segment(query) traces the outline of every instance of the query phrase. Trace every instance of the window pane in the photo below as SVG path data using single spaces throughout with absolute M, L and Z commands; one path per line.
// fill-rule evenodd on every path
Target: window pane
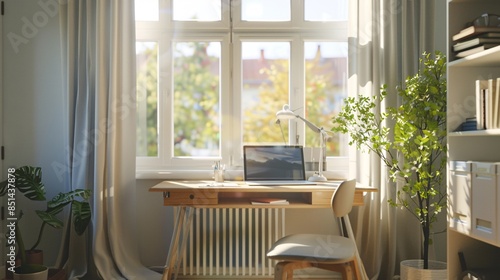
M 159 7 L 158 0 L 135 0 L 135 20 L 138 21 L 158 21 L 159 19 Z
M 330 21 L 347 21 L 348 5 L 348 0 L 305 0 L 304 4 L 305 6 L 305 12 L 304 19 L 307 21 L 323 21 L 321 22 Z
M 282 21 L 291 21 L 291 13 L 290 0 L 271 0 L 273 1 L 265 0 L 241 0 L 241 12 L 243 21 L 269 21 L 273 22 Z
M 221 128 L 220 105 L 220 68 L 221 46 L 220 42 L 179 42 L 173 44 L 174 54 L 174 137 L 174 156 L 179 157 L 187 156 L 192 157 L 220 156 L 220 134 Z
M 242 115 L 243 124 L 242 133 L 243 141 L 245 144 L 258 143 L 278 143 L 282 144 L 288 141 L 288 123 L 282 124 L 283 135 L 280 128 L 276 123 L 275 113 L 281 109 L 283 105 L 288 103 L 289 89 L 289 72 L 290 44 L 287 42 L 243 42 L 242 47 Z
M 158 119 L 157 115 L 158 101 L 158 47 L 156 42 L 136 42 L 137 86 L 137 100 L 136 104 L 137 108 L 136 129 L 136 156 L 158 156 Z
M 341 107 L 342 101 L 347 95 L 347 43 L 329 42 L 305 42 L 306 91 L 306 118 L 319 127 L 324 127 L 327 131 L 332 126 L 331 121 L 332 117 L 340 111 Z M 346 147 L 344 140 L 339 135 L 335 135 L 327 141 L 327 156 L 338 156 L 347 154 Z M 306 146 L 320 147 L 320 142 L 318 134 L 306 129 Z
M 199 21 L 203 22 L 210 21 L 221 21 L 221 0 L 173 0 L 173 19 L 177 21 Z

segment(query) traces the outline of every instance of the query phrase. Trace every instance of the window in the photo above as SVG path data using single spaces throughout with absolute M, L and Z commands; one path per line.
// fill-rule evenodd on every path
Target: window
M 310 121 L 328 130 L 333 115 L 340 110 L 342 100 L 347 94 L 347 0 L 238 0 L 136 0 L 137 108 L 137 172 L 193 170 L 209 170 L 214 161 L 220 160 L 232 169 L 242 168 L 242 145 L 247 144 L 298 144 L 307 147 L 319 147 L 319 135 L 308 129 L 302 121 L 292 120 L 286 123 L 278 123 L 274 114 L 286 104 Z M 347 144 L 341 136 L 332 134 L 327 143 L 327 156 L 338 161 L 347 155 Z

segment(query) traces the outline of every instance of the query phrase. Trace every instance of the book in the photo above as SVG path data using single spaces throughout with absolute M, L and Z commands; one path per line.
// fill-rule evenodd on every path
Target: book
M 485 98 L 486 92 L 488 88 L 488 81 L 486 80 L 476 80 L 476 87 L 475 91 L 476 95 L 476 114 L 477 130 L 481 130 L 485 129 Z
M 457 58 L 462 58 L 473 54 L 478 53 L 485 50 L 498 46 L 498 44 L 485 44 L 474 48 L 468 49 L 461 52 L 458 52 L 456 55 Z
M 458 33 L 452 36 L 452 41 L 464 40 L 473 36 L 476 35 L 487 33 L 496 32 L 500 32 L 500 27 L 494 26 L 481 26 L 479 27 L 475 26 L 471 26 L 462 30 Z
M 485 80 L 476 80 L 476 121 L 478 130 L 487 129 L 496 129 L 500 128 L 500 78 L 499 78 Z
M 485 103 L 486 113 L 485 111 L 486 119 L 486 126 L 485 124 L 486 129 L 491 129 L 495 128 L 494 119 L 493 121 L 494 111 L 494 106 L 496 102 L 496 88 L 497 86 L 496 79 L 489 79 L 488 82 L 488 88 L 487 95 L 484 97 L 486 98 Z
M 461 127 L 461 131 L 472 131 L 477 130 L 476 128 L 476 124 L 474 123 L 471 124 L 467 123 L 463 123 Z
M 473 131 L 477 130 L 477 121 L 475 117 L 470 117 L 472 118 L 466 118 L 466 121 L 460 124 L 460 126 L 454 131 Z
M 251 204 L 252 203 L 253 205 L 266 204 L 273 204 L 287 205 L 289 204 L 288 200 L 284 199 L 276 198 L 252 198 Z
M 483 33 L 477 36 L 479 38 L 500 38 L 500 32 L 486 32 L 488 33 Z
M 469 40 L 457 43 L 453 46 L 453 50 L 456 52 L 472 48 L 478 46 L 488 43 L 493 44 L 500 44 L 500 38 L 483 38 L 477 37 L 479 38 L 474 38 Z
M 496 88 L 493 100 L 494 103 L 492 107 L 493 114 L 492 121 L 492 128 L 495 129 L 500 129 L 500 78 L 496 78 Z

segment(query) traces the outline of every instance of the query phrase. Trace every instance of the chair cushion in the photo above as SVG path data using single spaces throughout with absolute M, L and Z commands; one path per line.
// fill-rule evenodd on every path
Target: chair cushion
M 310 234 L 293 234 L 284 237 L 275 242 L 267 254 L 268 257 L 272 259 L 296 261 L 322 262 L 329 263 L 341 263 L 351 261 L 355 256 L 355 246 L 352 240 L 342 236 L 332 235 Z

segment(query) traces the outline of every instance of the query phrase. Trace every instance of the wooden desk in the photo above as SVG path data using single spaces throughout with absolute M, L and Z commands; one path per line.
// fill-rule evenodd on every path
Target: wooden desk
M 176 269 L 180 264 L 179 251 L 184 250 L 193 214 L 193 208 L 309 208 L 329 208 L 332 195 L 341 181 L 333 181 L 312 185 L 290 186 L 250 186 L 241 181 L 234 181 L 221 183 L 214 185 L 213 181 L 164 181 L 152 187 L 149 191 L 163 193 L 164 206 L 176 206 L 180 207 L 175 220 L 173 234 L 162 279 L 167 280 L 178 277 Z M 257 197 L 270 197 L 286 199 L 290 202 L 286 205 L 281 204 L 277 205 L 270 204 L 252 205 L 252 199 Z M 377 191 L 373 188 L 365 187 L 358 185 L 355 190 L 354 205 L 359 206 L 364 204 L 363 196 L 367 192 Z

